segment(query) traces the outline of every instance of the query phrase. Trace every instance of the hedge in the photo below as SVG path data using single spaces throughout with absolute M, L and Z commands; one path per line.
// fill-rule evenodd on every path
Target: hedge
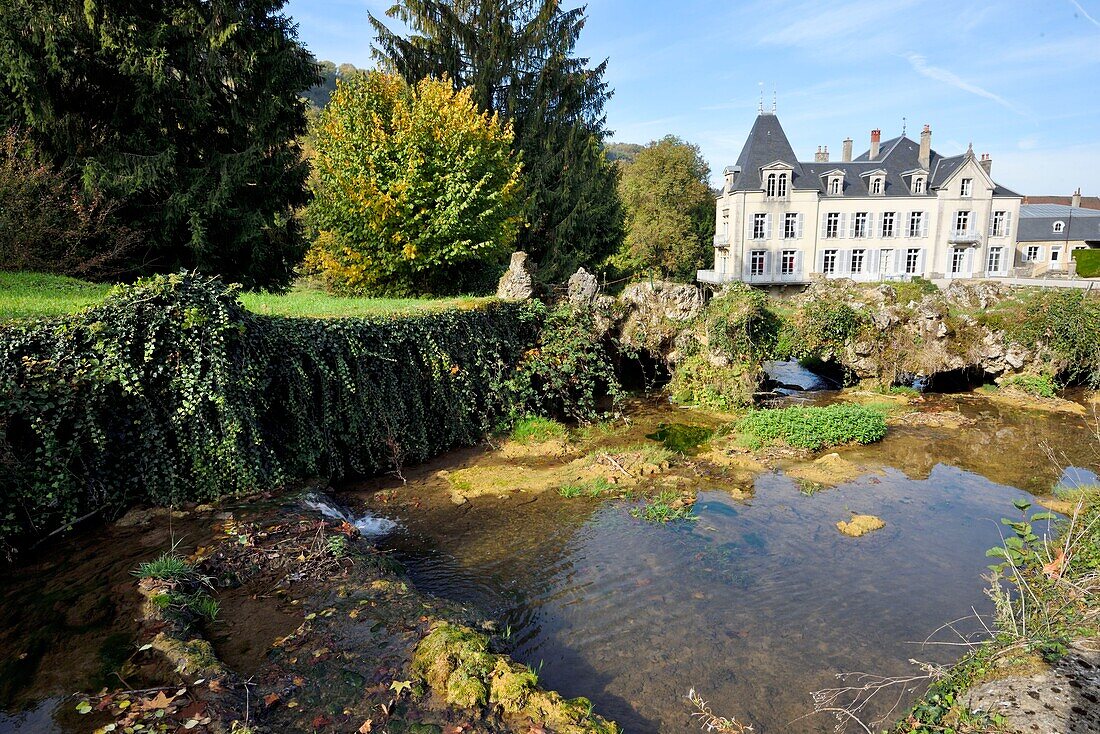
M 1071 254 L 1076 263 L 1076 272 L 1078 276 L 1086 278 L 1100 277 L 1100 249 L 1078 249 Z
M 103 304 L 75 317 L 0 326 L 0 548 L 6 551 L 93 512 L 113 517 L 137 502 L 169 505 L 273 488 L 292 480 L 391 470 L 397 464 L 422 461 L 451 448 L 477 442 L 507 410 L 504 382 L 537 336 L 541 311 L 523 304 L 495 302 L 481 308 L 403 317 L 350 318 L 329 320 L 264 316 L 248 312 L 239 305 L 235 288 L 213 279 L 185 273 L 158 277 L 115 289 Z

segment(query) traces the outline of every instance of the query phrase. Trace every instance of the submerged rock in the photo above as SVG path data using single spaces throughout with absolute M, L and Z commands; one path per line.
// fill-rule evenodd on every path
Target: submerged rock
M 789 468 L 785 474 L 796 479 L 830 487 L 854 480 L 864 473 L 863 469 L 857 465 L 843 458 L 837 453 L 830 453 L 815 460 Z
M 854 515 L 850 522 L 841 521 L 837 523 L 837 527 L 840 532 L 851 537 L 860 537 L 868 533 L 881 529 L 886 525 L 884 521 L 875 516 L 869 515 Z

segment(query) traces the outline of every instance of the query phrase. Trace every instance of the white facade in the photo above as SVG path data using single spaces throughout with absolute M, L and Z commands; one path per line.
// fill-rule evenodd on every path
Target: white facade
M 986 158 L 979 162 L 972 153 L 946 160 L 930 150 L 930 131 L 925 130 L 924 150 L 904 137 L 889 141 L 880 156 L 869 158 L 879 145 L 874 131 L 871 150 L 856 160 L 831 164 L 820 156 L 813 164 L 787 160 L 783 148 L 790 150 L 777 120 L 760 116 L 737 167 L 727 169 L 725 187 L 716 204 L 715 269 L 698 272 L 699 281 L 706 283 L 737 281 L 763 285 L 808 283 L 815 276 L 871 281 L 903 280 L 911 277 L 966 278 L 1008 275 L 1017 260 L 1016 233 L 1022 197 L 998 187 L 988 174 Z M 762 157 L 779 154 L 782 158 L 762 163 Z

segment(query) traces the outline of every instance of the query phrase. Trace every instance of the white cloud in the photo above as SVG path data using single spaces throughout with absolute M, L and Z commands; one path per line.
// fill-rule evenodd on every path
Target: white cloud
M 910 53 L 905 56 L 912 67 L 918 74 L 943 83 L 968 93 L 993 101 L 1009 110 L 1026 117 L 1026 113 L 1003 97 L 976 85 L 966 81 L 953 72 L 943 68 L 929 65 L 925 57 L 916 53 Z

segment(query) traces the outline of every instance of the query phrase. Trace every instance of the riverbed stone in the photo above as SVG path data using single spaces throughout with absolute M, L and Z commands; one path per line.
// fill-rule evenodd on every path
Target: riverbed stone
M 535 296 L 534 264 L 530 262 L 526 252 L 514 252 L 511 257 L 509 268 L 501 278 L 498 284 L 497 297 L 508 300 L 527 300 Z
M 1003 716 L 1008 724 L 1004 731 L 1020 734 L 1039 732 L 1046 734 L 1095 734 L 1100 731 L 1100 638 L 1074 643 L 1067 655 L 1050 668 L 1033 674 L 1012 676 L 979 685 L 968 692 L 965 703 L 973 710 Z

